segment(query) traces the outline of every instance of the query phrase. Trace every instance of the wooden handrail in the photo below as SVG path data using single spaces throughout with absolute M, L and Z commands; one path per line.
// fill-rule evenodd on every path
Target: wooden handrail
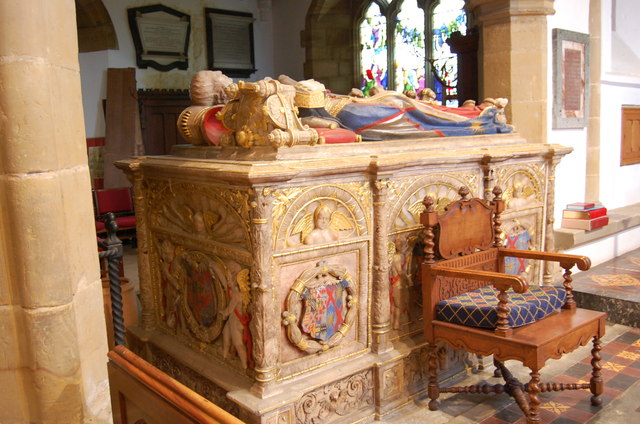
M 128 349 L 124 346 L 117 346 L 107 354 L 111 361 L 152 391 L 166 400 L 187 416 L 197 422 L 205 424 L 245 424 L 245 423 L 169 376 Z

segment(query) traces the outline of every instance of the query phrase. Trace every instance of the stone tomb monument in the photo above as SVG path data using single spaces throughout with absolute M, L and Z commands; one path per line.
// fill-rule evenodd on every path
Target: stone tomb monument
M 248 423 L 345 423 L 368 422 L 385 416 L 426 393 L 427 384 L 421 318 L 421 289 L 417 275 L 422 251 L 422 228 L 419 221 L 424 196 L 432 195 L 441 208 L 455 198 L 461 185 L 469 188 L 472 196 L 486 196 L 496 184 L 503 188 L 508 210 L 503 215 L 505 243 L 552 251 L 554 166 L 571 149 L 556 145 L 530 144 L 516 133 L 453 137 L 388 139 L 384 141 L 326 145 L 314 130 L 294 121 L 296 108 L 278 84 L 263 82 L 236 86 L 234 119 L 241 115 L 242 89 L 250 87 L 251 108 L 263 115 L 249 126 L 230 128 L 230 135 L 218 146 L 177 145 L 171 155 L 135 158 L 118 163 L 133 183 L 138 224 L 139 277 L 142 312 L 140 325 L 128 328 L 130 348 L 163 371 Z M 471 365 L 470 358 L 442 347 L 440 361 L 443 379 L 456 378 Z M 515 273 L 531 273 L 541 285 L 550 282 L 552 270 L 540 269 L 525 261 L 506 265 Z M 269 121 L 270 113 L 282 113 L 288 118 Z M 243 130 L 242 141 L 244 148 L 233 137 Z

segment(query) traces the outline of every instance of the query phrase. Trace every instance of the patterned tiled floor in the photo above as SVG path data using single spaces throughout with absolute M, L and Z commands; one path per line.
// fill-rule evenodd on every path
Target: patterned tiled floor
M 590 393 L 587 389 L 545 393 L 541 394 L 540 416 L 543 423 L 563 424 L 586 423 L 623 423 L 628 424 L 640 422 L 640 405 L 637 400 L 640 395 L 640 330 L 620 325 L 608 326 L 602 353 L 602 376 L 605 383 L 602 407 L 593 407 L 590 403 Z M 418 399 L 412 404 L 385 419 L 384 423 L 392 424 L 437 423 L 477 423 L 488 424 L 527 423 L 523 414 L 509 395 L 443 394 L 440 410 L 435 412 L 428 411 L 426 398 Z M 543 382 L 561 382 L 568 383 L 579 382 L 588 383 L 591 371 L 591 361 L 590 346 L 585 346 L 559 360 L 551 360 L 542 371 L 541 378 Z M 479 374 L 468 377 L 460 385 L 475 384 L 483 381 L 494 385 L 503 381 L 493 377 L 493 366 L 489 366 Z M 506 366 L 523 382 L 528 382 L 528 370 L 515 361 L 508 361 Z

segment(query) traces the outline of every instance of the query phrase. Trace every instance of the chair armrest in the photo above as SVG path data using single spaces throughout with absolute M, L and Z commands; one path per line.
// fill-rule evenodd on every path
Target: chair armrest
M 499 248 L 500 255 L 505 256 L 516 257 L 526 259 L 533 259 L 549 261 L 559 262 L 562 268 L 569 269 L 576 265 L 577 265 L 580 270 L 584 271 L 589 269 L 591 265 L 590 259 L 588 257 L 584 256 L 556 253 L 504 248 Z
M 524 278 L 518 275 L 505 274 L 496 272 L 475 270 L 468 270 L 453 268 L 435 266 L 430 269 L 432 274 L 446 277 L 457 278 L 465 278 L 475 280 L 485 281 L 491 283 L 499 290 L 505 291 L 511 288 L 518 293 L 525 293 L 528 289 L 528 283 Z

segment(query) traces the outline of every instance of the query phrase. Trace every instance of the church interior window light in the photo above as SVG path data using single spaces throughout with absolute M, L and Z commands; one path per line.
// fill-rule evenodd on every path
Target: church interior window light
M 468 23 L 463 0 L 377 0 L 370 1 L 365 8 L 363 17 L 359 22 L 361 87 L 365 95 L 369 95 L 370 89 L 376 85 L 401 92 L 409 90 L 418 92 L 426 87 L 431 88 L 436 92 L 436 100 L 447 106 L 458 106 L 457 83 L 458 78 L 457 55 L 451 51 L 446 41 L 456 31 L 466 36 Z

